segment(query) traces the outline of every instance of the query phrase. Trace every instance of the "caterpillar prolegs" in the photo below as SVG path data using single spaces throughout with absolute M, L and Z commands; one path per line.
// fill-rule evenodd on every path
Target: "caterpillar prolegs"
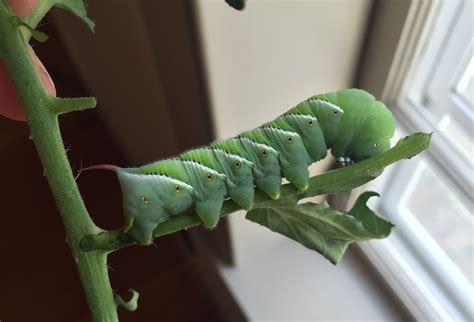
M 278 199 L 283 176 L 298 189 L 304 191 L 308 186 L 309 174 L 308 165 L 325 158 L 329 148 L 337 163 L 343 166 L 369 158 L 390 149 L 389 139 L 394 135 L 395 122 L 391 113 L 385 105 L 363 90 L 355 89 L 345 89 L 340 91 L 313 96 L 297 105 L 284 114 L 254 130 L 244 132 L 233 138 L 216 141 L 207 146 L 187 151 L 176 157 L 158 161 L 136 168 L 111 167 L 117 173 L 123 194 L 123 205 L 126 219 L 133 222 L 126 233 L 139 242 L 145 244 L 150 243 L 154 229 L 172 215 L 193 207 L 205 226 L 211 228 L 217 224 L 221 208 L 225 199 L 230 198 L 244 209 L 251 209 L 255 188 L 260 189 L 272 199 Z

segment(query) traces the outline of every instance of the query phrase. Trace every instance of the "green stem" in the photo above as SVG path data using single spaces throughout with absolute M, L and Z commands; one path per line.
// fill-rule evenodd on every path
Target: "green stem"
M 85 235 L 100 233 L 102 230 L 95 225 L 88 214 L 75 181 L 71 168 L 66 155 L 57 120 L 57 113 L 50 110 L 58 108 L 59 104 L 50 104 L 51 101 L 55 102 L 59 101 L 48 94 L 43 87 L 27 48 L 27 42 L 20 30 L 17 22 L 4 1 L 0 1 L 0 54 L 11 76 L 18 95 L 26 113 L 31 134 L 45 171 L 46 176 L 59 209 L 65 227 L 67 238 L 72 254 L 77 266 L 94 322 L 109 322 L 118 321 L 117 311 L 108 275 L 106 262 L 108 251 L 98 250 L 86 253 L 79 248 L 80 242 Z M 63 104 L 63 110 L 68 110 L 68 104 Z
M 297 200 L 324 194 L 349 191 L 376 178 L 383 170 L 387 166 L 403 159 L 408 159 L 428 148 L 431 134 L 416 133 L 399 141 L 395 147 L 380 155 L 347 167 L 327 172 L 317 176 L 310 178 L 309 187 L 305 192 L 297 191 L 291 183 L 282 186 L 279 200 L 271 200 L 262 192 L 256 191 L 253 208 L 266 207 L 271 206 L 271 203 L 277 203 L 290 198 Z M 102 250 L 113 251 L 137 243 L 120 230 L 88 235 L 81 242 L 81 248 L 85 251 Z M 154 237 L 158 237 L 200 225 L 202 222 L 196 214 L 191 213 L 172 217 L 158 226 L 154 231 Z M 220 216 L 224 217 L 240 209 L 233 201 L 229 200 L 224 203 Z
M 76 111 L 80 111 L 93 108 L 96 106 L 96 99 L 92 97 L 70 98 L 58 98 L 54 97 L 49 100 L 48 106 L 51 112 L 52 113 L 57 115 L 70 112 Z

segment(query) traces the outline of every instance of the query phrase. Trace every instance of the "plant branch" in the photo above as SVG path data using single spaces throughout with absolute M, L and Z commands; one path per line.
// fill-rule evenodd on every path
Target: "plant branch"
M 94 108 L 96 105 L 96 99 L 92 97 L 70 98 L 57 98 L 55 97 L 50 99 L 48 103 L 48 107 L 52 113 L 57 115 L 70 112 L 77 111 Z
M 385 167 L 400 160 L 411 158 L 429 147 L 431 134 L 417 133 L 400 140 L 391 150 L 380 155 L 350 166 L 327 172 L 317 176 L 310 178 L 308 190 L 301 192 L 296 190 L 292 184 L 286 184 L 281 187 L 281 196 L 279 200 L 271 200 L 262 192 L 256 191 L 254 203 L 251 208 L 268 207 L 273 203 L 278 203 L 287 199 L 299 200 L 305 198 L 330 193 L 345 192 L 368 182 L 380 175 Z M 85 251 L 101 250 L 114 251 L 137 243 L 133 239 L 120 230 L 87 235 L 81 242 L 81 248 Z M 158 237 L 200 225 L 202 222 L 195 213 L 187 213 L 179 216 L 175 216 L 160 224 L 154 231 L 154 237 Z M 220 216 L 224 217 L 241 209 L 231 199 L 224 203 Z
M 48 102 L 62 102 L 60 112 L 76 109 L 77 105 L 84 103 L 86 108 L 95 106 L 95 100 L 62 100 L 51 97 L 43 87 L 27 47 L 28 37 L 20 28 L 17 18 L 13 16 L 5 0 L 0 0 L 0 55 L 4 62 L 11 77 L 17 93 L 26 113 L 31 135 L 44 168 L 46 176 L 63 220 L 67 238 L 72 254 L 77 266 L 94 322 L 111 322 L 118 321 L 117 310 L 109 280 L 106 262 L 108 253 L 104 249 L 86 253 L 81 250 L 79 246 L 80 242 L 85 235 L 100 233 L 102 230 L 95 225 L 88 214 L 75 181 L 70 165 L 68 161 L 61 136 L 57 118 L 57 112 L 50 111 Z M 44 12 L 37 15 L 42 16 Z

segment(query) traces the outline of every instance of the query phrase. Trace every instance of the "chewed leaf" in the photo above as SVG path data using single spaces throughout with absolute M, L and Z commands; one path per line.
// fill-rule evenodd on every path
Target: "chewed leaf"
M 378 216 L 369 208 L 366 203 L 370 197 L 375 196 L 379 196 L 379 194 L 375 192 L 371 191 L 366 191 L 359 196 L 356 202 L 348 214 L 352 216 L 361 222 L 365 226 L 367 230 L 378 236 L 382 236 L 379 238 L 387 237 L 390 233 L 394 225 Z
M 320 204 L 310 203 L 296 204 L 290 201 L 268 203 L 267 206 L 253 209 L 247 213 L 246 218 L 267 227 L 272 230 L 280 233 L 300 243 L 309 248 L 317 251 L 335 265 L 342 257 L 349 244 L 355 241 L 363 241 L 388 237 L 393 225 L 389 222 L 379 217 L 367 207 L 365 203 L 370 197 L 377 194 L 370 192 L 366 192 L 360 196 L 355 205 L 349 212 L 341 212 L 331 208 L 326 202 Z

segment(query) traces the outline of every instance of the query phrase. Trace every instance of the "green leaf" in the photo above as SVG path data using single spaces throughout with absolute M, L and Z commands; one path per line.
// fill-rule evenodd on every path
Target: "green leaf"
M 225 0 L 226 3 L 230 6 L 237 10 L 242 10 L 244 9 L 246 0 Z
M 46 42 L 49 37 L 48 35 L 44 33 L 34 29 L 30 29 L 32 36 L 36 41 L 41 42 Z
M 366 228 L 369 231 L 376 236 L 382 236 L 373 238 L 382 238 L 387 237 L 390 233 L 393 226 L 392 224 L 377 216 L 366 204 L 369 198 L 373 196 L 379 196 L 379 194 L 375 192 L 371 191 L 366 191 L 360 195 L 352 208 L 348 213 L 350 215 L 363 224 Z
M 12 18 L 15 18 L 19 26 L 26 28 L 31 34 L 33 38 L 39 42 L 46 42 L 49 37 L 48 35 L 33 28 L 16 16 Z
M 88 18 L 84 0 L 54 0 L 53 2 L 55 7 L 56 6 L 71 12 L 84 21 L 89 28 L 93 31 L 95 26 L 94 22 L 89 18 Z
M 369 198 L 377 194 L 373 192 L 366 192 L 360 195 L 353 208 L 348 212 L 341 212 L 332 208 L 325 202 L 320 204 L 308 203 L 297 204 L 290 200 L 269 203 L 265 206 L 255 208 L 247 213 L 246 218 L 267 227 L 273 231 L 278 232 L 321 254 L 335 265 L 342 257 L 349 244 L 355 241 L 364 241 L 385 238 L 390 234 L 393 224 L 379 217 L 367 207 L 366 203 Z
M 50 9 L 55 6 L 66 10 L 71 12 L 84 21 L 89 28 L 93 31 L 95 26 L 94 22 L 87 16 L 86 6 L 87 2 L 83 0 L 43 0 L 39 2 L 38 7 L 29 15 L 22 19 L 30 26 L 35 27 Z

